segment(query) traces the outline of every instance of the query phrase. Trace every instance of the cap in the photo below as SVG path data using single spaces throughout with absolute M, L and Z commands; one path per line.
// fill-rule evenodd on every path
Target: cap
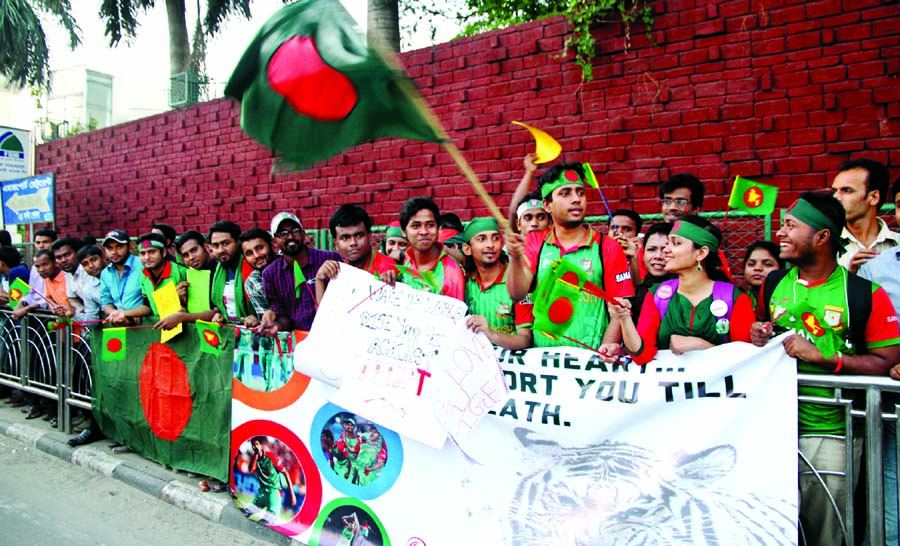
M 130 242 L 130 238 L 128 234 L 123 230 L 114 230 L 107 233 L 103 240 L 102 244 L 105 245 L 108 241 L 112 240 L 117 242 L 121 244 L 127 244 Z
M 274 216 L 271 222 L 270 231 L 273 236 L 278 230 L 279 225 L 286 220 L 291 220 L 297 223 L 302 230 L 302 224 L 299 219 L 295 214 L 287 212 L 280 212 Z

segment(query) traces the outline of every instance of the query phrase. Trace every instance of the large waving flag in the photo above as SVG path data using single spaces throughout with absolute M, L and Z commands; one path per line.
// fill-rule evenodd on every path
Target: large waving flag
M 407 77 L 388 65 L 383 58 L 368 48 L 365 36 L 338 0 L 303 0 L 282 8 L 265 23 L 241 58 L 225 90 L 225 94 L 241 102 L 241 127 L 253 139 L 280 153 L 296 166 L 303 167 L 329 158 L 347 148 L 382 137 L 397 137 L 436 142 L 443 140 L 398 84 Z

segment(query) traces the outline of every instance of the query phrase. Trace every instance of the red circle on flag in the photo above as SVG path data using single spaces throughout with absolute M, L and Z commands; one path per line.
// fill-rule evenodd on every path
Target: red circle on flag
M 579 177 L 577 173 L 575 171 L 571 170 L 567 170 L 564 174 L 564 178 L 569 181 L 573 182 L 577 182 L 579 181 Z
M 122 349 L 122 341 L 117 338 L 112 338 L 107 341 L 106 348 L 108 352 L 112 353 L 116 353 Z
M 343 74 L 325 63 L 318 51 L 315 41 L 312 37 L 296 35 L 282 43 L 271 58 L 267 68 L 267 80 L 275 92 L 284 97 L 293 108 L 299 113 L 319 121 L 338 121 L 347 117 L 358 102 L 358 95 L 352 82 Z
M 571 317 L 573 313 L 573 304 L 568 298 L 562 297 L 552 303 L 548 311 L 548 317 L 554 324 L 562 324 L 568 321 Z
M 561 280 L 576 286 L 580 285 L 578 275 L 573 271 L 567 271 L 561 278 Z
M 161 439 L 173 441 L 179 437 L 189 422 L 192 411 L 191 389 L 186 366 L 179 356 L 169 346 L 156 342 L 149 347 L 140 371 L 140 399 L 145 418 L 154 434 Z
M 758 188 L 754 187 L 750 187 L 744 192 L 743 197 L 744 204 L 750 207 L 755 208 L 760 206 L 763 201 L 763 197 L 762 193 Z
M 204 330 L 203 333 L 204 340 L 211 346 L 215 348 L 219 347 L 220 340 L 218 335 L 214 332 L 210 330 Z

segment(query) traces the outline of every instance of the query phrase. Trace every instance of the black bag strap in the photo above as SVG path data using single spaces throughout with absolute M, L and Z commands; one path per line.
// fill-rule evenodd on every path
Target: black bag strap
M 769 272 L 764 281 L 762 298 L 764 306 L 765 320 L 771 320 L 770 309 L 770 304 L 772 296 L 777 286 L 783 278 L 787 275 L 788 271 L 787 269 L 780 269 Z

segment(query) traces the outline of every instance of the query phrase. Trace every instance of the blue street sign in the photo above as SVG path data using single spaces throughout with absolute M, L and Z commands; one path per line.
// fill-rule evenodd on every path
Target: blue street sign
M 10 225 L 54 222 L 54 174 L 45 174 L 37 176 L 15 180 L 3 181 L 0 185 L 2 192 L 3 218 L 4 224 Z

